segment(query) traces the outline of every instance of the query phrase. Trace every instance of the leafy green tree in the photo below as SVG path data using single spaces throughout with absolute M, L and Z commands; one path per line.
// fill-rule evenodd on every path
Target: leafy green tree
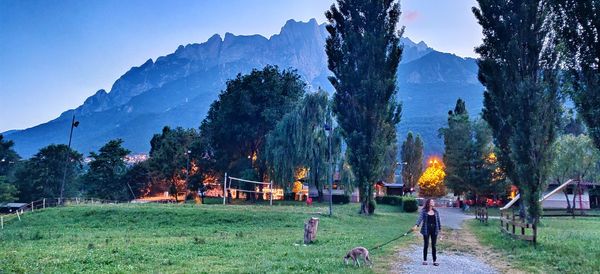
M 17 188 L 13 185 L 7 182 L 6 177 L 4 176 L 0 176 L 0 203 L 8 202 L 12 202 L 16 200 L 18 192 Z
M 579 189 L 581 181 L 598 181 L 600 178 L 600 151 L 594 145 L 594 143 L 588 135 L 563 135 L 555 142 L 553 147 L 555 156 L 552 167 L 552 178 L 558 183 L 562 183 L 569 179 L 577 179 L 576 189 Z M 567 196 L 565 188 L 565 196 Z
M 13 146 L 14 146 L 14 142 L 10 140 L 6 141 L 4 140 L 4 136 L 0 133 L 0 176 L 7 176 L 9 173 L 9 171 L 20 158 L 18 154 L 14 151 Z
M 180 127 L 173 129 L 169 127 L 164 127 L 161 134 L 155 134 L 151 140 L 151 146 L 149 163 L 149 167 L 154 176 L 167 183 L 167 185 L 161 185 L 158 189 L 162 191 L 166 191 L 175 196 L 177 202 L 178 200 L 177 193 L 187 189 L 186 179 L 187 171 L 187 162 L 189 156 L 187 152 L 190 148 L 193 141 L 198 137 L 198 133 L 193 129 L 184 129 Z
M 402 172 L 402 181 L 404 184 L 405 191 L 409 191 L 416 188 L 418 181 L 420 177 L 423 172 L 423 164 L 424 160 L 423 155 L 423 143 L 419 135 L 413 138 L 413 133 L 410 131 L 407 135 L 407 139 L 403 142 L 401 150 Z
M 190 176 L 188 184 L 188 188 L 193 191 L 196 192 L 203 187 L 206 180 L 212 176 L 216 176 L 214 155 L 209 143 L 208 138 L 200 133 L 200 137 L 193 140 L 190 150 L 191 154 L 190 171 Z
M 45 198 L 59 198 L 63 178 L 66 163 L 67 172 L 65 190 L 65 197 L 75 195 L 78 187 L 71 182 L 75 182 L 82 169 L 83 156 L 76 151 L 67 147 L 67 145 L 60 144 L 60 145 L 53 144 L 43 148 L 31 158 L 19 164 L 15 172 L 15 185 L 19 192 L 19 201 L 24 202 L 28 202 Z M 70 161 L 65 162 L 65 155 L 68 155 Z
M 498 159 L 512 182 L 517 185 L 527 209 L 529 222 L 538 223 L 542 205 L 538 201 L 546 181 L 549 161 L 551 157 L 551 144 L 555 138 L 560 110 L 556 72 L 553 67 L 556 62 L 556 52 L 552 47 L 552 43 L 544 43 L 551 34 L 546 24 L 549 13 L 547 2 L 539 0 L 517 1 L 502 0 L 500 1 L 478 0 L 479 8 L 472 8 L 475 16 L 483 29 L 483 44 L 475 50 L 481 56 L 478 61 L 480 82 L 485 86 L 483 117 L 491 127 L 495 143 L 499 151 Z
M 83 179 L 86 184 L 87 194 L 91 197 L 113 200 L 124 200 L 132 198 L 129 189 L 126 184 L 123 184 L 122 177 L 127 172 L 124 157 L 128 155 L 130 151 L 122 147 L 123 140 L 122 139 L 111 140 L 99 149 L 99 153 L 91 152 L 89 157 L 93 159 L 89 164 L 89 169 Z
M 323 188 L 330 173 L 331 166 L 329 162 L 329 143 L 331 139 L 332 159 L 334 163 L 339 162 L 341 151 L 341 137 L 338 129 L 333 129 L 332 115 L 327 93 L 319 89 L 318 92 L 306 94 L 299 105 L 291 112 L 285 115 L 272 132 L 268 135 L 266 149 L 266 159 L 270 166 L 270 172 L 273 178 L 287 189 L 291 189 L 296 169 L 304 166 L 309 169 L 309 183 L 317 188 L 320 202 L 323 198 Z M 327 131 L 331 128 L 332 135 L 330 140 Z
M 561 184 L 570 179 L 580 180 L 594 180 L 598 178 L 598 163 L 600 163 L 600 151 L 594 147 L 593 141 L 586 135 L 581 135 L 577 136 L 571 135 L 562 135 L 553 143 L 553 151 L 554 155 L 550 175 L 550 179 L 556 183 Z M 565 190 L 565 196 L 567 195 Z
M 492 141 L 492 133 L 487 123 L 480 119 L 471 122 L 472 133 L 473 137 L 470 150 L 469 163 L 470 168 L 468 184 L 469 190 L 476 196 L 482 195 L 498 197 L 507 193 L 509 186 L 509 182 L 497 159 L 497 152 Z
M 329 34 L 326 43 L 326 53 L 328 57 L 328 66 L 334 75 L 328 78 L 335 89 L 333 104 L 333 109 L 347 145 L 351 152 L 348 156 L 348 162 L 351 166 L 358 183 L 361 202 L 361 213 L 369 215 L 369 202 L 373 203 L 373 186 L 382 176 L 385 163 L 385 154 L 396 141 L 396 125 L 400 120 L 401 107 L 395 100 L 397 71 L 402 52 L 399 41 L 403 30 L 398 31 L 397 24 L 401 13 L 399 4 L 395 1 L 367 0 L 339 0 L 325 13 L 329 24 L 325 27 Z
M 201 134 L 207 138 L 215 164 L 215 170 L 222 174 L 226 172 L 233 176 L 240 176 L 246 169 L 253 168 L 257 173 L 257 177 L 261 180 L 265 179 L 267 168 L 264 155 L 264 148 L 267 134 L 274 129 L 276 124 L 286 113 L 291 112 L 304 93 L 306 85 L 294 70 L 285 70 L 281 71 L 275 66 L 267 66 L 261 70 L 255 69 L 247 75 L 238 74 L 235 79 L 227 81 L 225 90 L 221 92 L 218 99 L 211 104 L 209 111 L 201 126 Z
M 575 104 L 579 114 L 587 124 L 590 137 L 594 142 L 596 147 L 600 149 L 600 47 L 598 46 L 600 30 L 600 1 L 596 0 L 551 0 L 552 14 L 552 26 L 557 35 L 557 44 L 562 54 L 562 60 L 559 64 L 560 68 L 567 71 L 565 82 L 569 83 L 569 93 Z
M 446 169 L 445 186 L 453 190 L 455 194 L 461 194 L 470 190 L 471 178 L 471 173 L 472 167 L 470 161 L 479 158 L 479 155 L 472 155 L 473 149 L 472 150 L 473 143 L 471 125 L 464 101 L 458 98 L 454 111 L 449 111 L 448 116 L 448 127 L 440 129 L 440 134 L 443 136 L 445 148 L 443 158 Z
M 128 169 L 126 173 L 122 176 L 121 180 L 123 185 L 127 186 L 128 197 L 136 198 L 150 194 L 150 188 L 152 184 L 153 179 L 151 175 L 151 171 L 149 167 L 149 161 L 147 160 L 142 162 L 136 163 Z M 131 193 L 131 195 L 128 194 Z

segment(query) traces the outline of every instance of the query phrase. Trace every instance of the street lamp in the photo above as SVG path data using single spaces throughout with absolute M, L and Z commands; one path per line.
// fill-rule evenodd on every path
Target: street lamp
M 191 150 L 187 150 L 185 154 L 187 155 L 186 173 L 186 185 L 189 184 L 189 175 L 190 169 L 189 171 L 190 158 Z
M 70 155 L 69 155 L 71 144 L 72 139 L 73 129 L 79 125 L 79 121 L 75 121 L 75 114 L 73 113 L 72 121 L 71 126 L 68 145 L 68 149 L 66 151 L 66 157 L 64 170 L 62 183 L 60 193 L 60 201 L 61 205 L 63 202 L 63 198 L 66 179 L 66 176 L 68 168 Z
M 328 176 L 330 188 L 329 187 L 330 192 L 329 207 L 329 216 L 332 216 L 333 212 L 332 210 L 333 190 L 333 178 L 334 172 L 332 156 L 332 137 L 333 133 L 332 130 L 333 130 L 331 121 L 331 117 L 329 117 L 329 120 L 330 124 L 324 124 L 324 128 L 327 133 L 328 141 L 328 147 L 329 153 L 328 158 L 329 164 L 330 176 Z

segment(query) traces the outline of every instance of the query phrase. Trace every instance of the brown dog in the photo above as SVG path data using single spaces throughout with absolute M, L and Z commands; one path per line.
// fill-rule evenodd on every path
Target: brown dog
M 372 263 L 369 257 L 369 252 L 366 248 L 362 247 L 356 247 L 349 251 L 345 257 L 344 256 L 344 260 L 345 264 L 348 264 L 349 259 L 355 260 L 354 261 L 354 265 L 360 267 L 360 264 L 359 259 L 362 257 L 366 264 L 367 262 L 369 266 L 372 266 Z

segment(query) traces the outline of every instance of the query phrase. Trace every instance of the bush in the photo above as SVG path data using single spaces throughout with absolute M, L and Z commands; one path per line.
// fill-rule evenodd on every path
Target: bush
M 285 193 L 284 196 L 284 200 L 287 201 L 294 201 L 295 199 L 295 193 L 291 192 L 289 193 Z
M 333 195 L 333 198 L 332 203 L 337 204 L 348 204 L 350 201 L 350 196 L 345 194 L 343 195 Z
M 371 200 L 369 200 L 368 205 L 368 212 L 371 216 L 374 212 L 376 207 L 376 205 L 375 201 Z
M 403 210 L 406 212 L 415 212 L 418 210 L 418 206 L 417 201 L 414 197 L 404 197 L 402 200 Z
M 389 196 L 385 195 L 387 196 L 380 196 L 375 198 L 377 204 L 399 205 L 400 207 L 402 204 L 402 197 L 400 196 Z

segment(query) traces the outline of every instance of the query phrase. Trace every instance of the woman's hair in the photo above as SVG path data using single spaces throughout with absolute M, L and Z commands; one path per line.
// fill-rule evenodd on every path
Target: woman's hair
M 431 199 L 427 199 L 424 205 L 423 210 L 425 211 L 429 211 L 431 209 L 431 205 L 430 204 L 433 199 L 429 198 Z

